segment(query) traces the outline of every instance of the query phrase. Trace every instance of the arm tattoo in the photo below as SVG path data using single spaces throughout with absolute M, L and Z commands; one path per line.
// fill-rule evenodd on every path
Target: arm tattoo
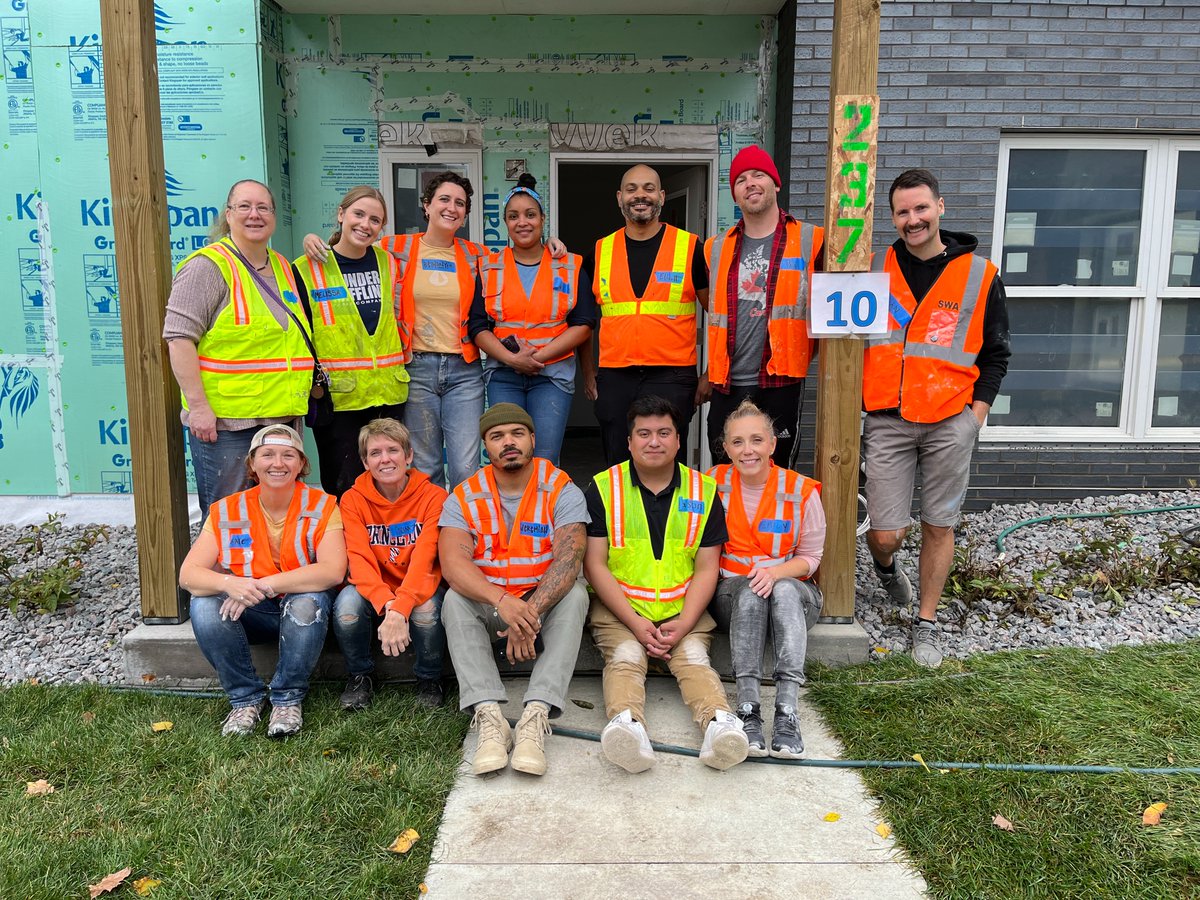
M 586 529 L 582 523 L 574 523 L 555 530 L 553 541 L 553 560 L 540 581 L 530 601 L 539 614 L 545 613 L 562 599 L 577 581 L 586 545 Z

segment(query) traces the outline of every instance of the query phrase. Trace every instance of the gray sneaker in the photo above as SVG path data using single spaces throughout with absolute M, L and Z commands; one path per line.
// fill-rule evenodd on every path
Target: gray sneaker
M 293 736 L 301 730 L 303 722 L 302 709 L 300 704 L 284 706 L 273 706 L 270 717 L 267 732 L 267 737 L 278 739 Z
M 342 709 L 348 711 L 353 711 L 365 709 L 371 704 L 373 696 L 373 682 L 370 674 L 349 675 L 344 690 L 340 697 L 339 702 Z
M 790 759 L 801 759 L 805 750 L 794 707 L 788 705 L 776 706 L 773 725 L 770 756 L 775 758 Z
M 914 595 L 911 583 L 897 561 L 893 560 L 894 571 L 890 573 L 884 572 L 877 561 L 873 562 L 875 573 L 890 598 L 899 605 L 906 608 L 912 603 Z
M 747 702 L 740 705 L 737 710 L 737 716 L 742 722 L 749 746 L 748 756 L 758 758 L 767 757 L 768 753 L 763 732 L 763 724 L 760 709 L 760 704 Z
M 929 668 L 936 668 L 940 666 L 943 660 L 943 654 L 940 645 L 940 630 L 937 624 L 917 619 L 912 628 L 912 638 L 913 642 L 912 655 L 917 664 Z
M 261 700 L 258 704 L 233 708 L 224 720 L 221 731 L 222 736 L 247 736 L 254 731 L 260 721 L 265 702 Z

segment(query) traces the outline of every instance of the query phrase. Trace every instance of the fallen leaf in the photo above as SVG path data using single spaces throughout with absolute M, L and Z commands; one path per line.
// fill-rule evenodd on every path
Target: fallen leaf
M 839 813 L 835 812 L 829 812 L 823 817 L 824 821 L 829 822 L 834 822 L 839 821 L 841 817 Z
M 891 653 L 890 649 L 881 646 L 877 646 L 873 648 L 876 653 L 881 655 Z
M 163 732 L 173 730 L 173 722 L 166 720 L 153 723 L 151 727 L 153 732 Z
M 927 772 L 931 773 L 932 771 L 929 767 L 925 762 L 922 755 L 918 753 L 912 755 L 912 759 L 918 762 L 925 770 Z
M 33 677 L 28 680 L 28 684 L 36 686 L 40 684 L 40 679 L 36 677 Z
M 329 748 L 322 751 L 323 757 L 329 758 L 337 755 L 338 751 L 332 748 Z
M 420 894 L 427 894 L 429 889 L 426 883 L 423 882 L 418 885 L 418 890 Z
M 415 829 L 409 828 L 403 831 L 393 842 L 388 848 L 389 851 L 398 854 L 402 854 L 407 853 L 419 838 L 418 832 Z
M 110 892 L 115 888 L 122 884 L 131 873 L 131 868 L 127 867 L 119 871 L 104 877 L 101 881 L 94 885 L 89 885 L 89 895 L 93 900 L 101 894 Z
M 572 698 L 572 702 L 579 707 L 585 709 L 594 709 L 594 704 L 589 701 Z
M 1001 829 L 1011 832 L 1015 831 L 1015 827 L 1012 822 L 1003 816 L 998 814 L 994 814 L 992 820 L 992 824 Z
M 52 793 L 56 790 L 54 786 L 50 784 L 43 778 L 33 782 L 27 782 L 27 788 L 26 793 L 30 796 L 44 795 Z
M 1151 805 L 1144 810 L 1141 823 L 1145 826 L 1155 826 L 1159 824 L 1163 813 L 1167 808 L 1166 802 L 1158 802 Z
M 134 889 L 139 896 L 148 896 L 154 889 L 162 884 L 161 880 L 147 876 L 136 880 L 131 883 Z
M 891 827 L 885 823 L 879 823 L 874 830 L 881 838 L 887 839 L 892 833 Z
M 1167 761 L 1170 765 L 1175 763 L 1175 755 L 1172 753 L 1167 753 Z
M 155 681 L 157 677 L 155 673 L 143 673 L 141 677 L 144 683 L 150 683 Z
M 95 718 L 95 713 L 90 711 L 83 712 L 81 717 L 84 723 L 91 723 Z

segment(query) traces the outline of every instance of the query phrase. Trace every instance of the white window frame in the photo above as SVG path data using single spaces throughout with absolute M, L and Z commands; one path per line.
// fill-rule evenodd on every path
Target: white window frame
M 1010 154 L 1011 150 L 1042 149 L 1070 150 L 1085 145 L 1088 149 L 1141 150 L 1146 154 L 1136 284 L 1129 286 L 1005 286 L 1010 307 L 1016 302 L 1046 297 L 1129 300 L 1129 325 L 1124 366 L 1120 423 L 1116 426 L 1095 428 L 985 425 L 980 440 L 990 442 L 1120 443 L 1129 441 L 1194 443 L 1200 436 L 1200 428 L 1151 426 L 1154 385 L 1157 372 L 1158 335 L 1162 299 L 1200 297 L 1200 288 L 1168 288 L 1171 239 L 1174 219 L 1175 187 L 1179 151 L 1200 151 L 1200 139 L 1159 136 L 1058 135 L 1001 135 L 991 259 L 1003 276 L 1004 242 Z
M 484 171 L 481 148 L 441 149 L 433 158 L 422 148 L 387 146 L 379 149 L 380 183 L 389 199 L 394 196 L 394 186 L 392 182 L 392 166 L 396 163 L 420 163 L 431 167 L 442 161 L 448 164 L 466 164 L 468 172 L 468 177 L 474 189 L 474 195 L 471 199 L 471 208 L 467 221 L 471 241 L 481 244 L 484 230 L 482 212 L 483 203 L 482 188 Z M 391 215 L 383 230 L 382 235 L 394 235 L 395 216 Z

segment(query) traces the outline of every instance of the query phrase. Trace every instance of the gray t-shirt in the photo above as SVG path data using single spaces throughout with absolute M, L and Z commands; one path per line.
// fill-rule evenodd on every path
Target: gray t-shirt
M 572 483 L 567 483 L 559 494 L 552 516 L 553 529 L 576 523 L 590 524 L 590 518 L 582 491 Z M 471 532 L 456 496 L 452 492 L 444 503 L 439 522 L 439 527 L 449 527 Z M 501 493 L 501 506 L 506 529 L 510 530 L 522 499 L 521 495 L 509 496 Z
M 768 275 L 774 235 L 757 239 L 743 236 L 738 273 L 738 295 L 736 339 L 730 372 L 730 385 L 757 385 L 767 333 L 767 312 L 766 307 Z

